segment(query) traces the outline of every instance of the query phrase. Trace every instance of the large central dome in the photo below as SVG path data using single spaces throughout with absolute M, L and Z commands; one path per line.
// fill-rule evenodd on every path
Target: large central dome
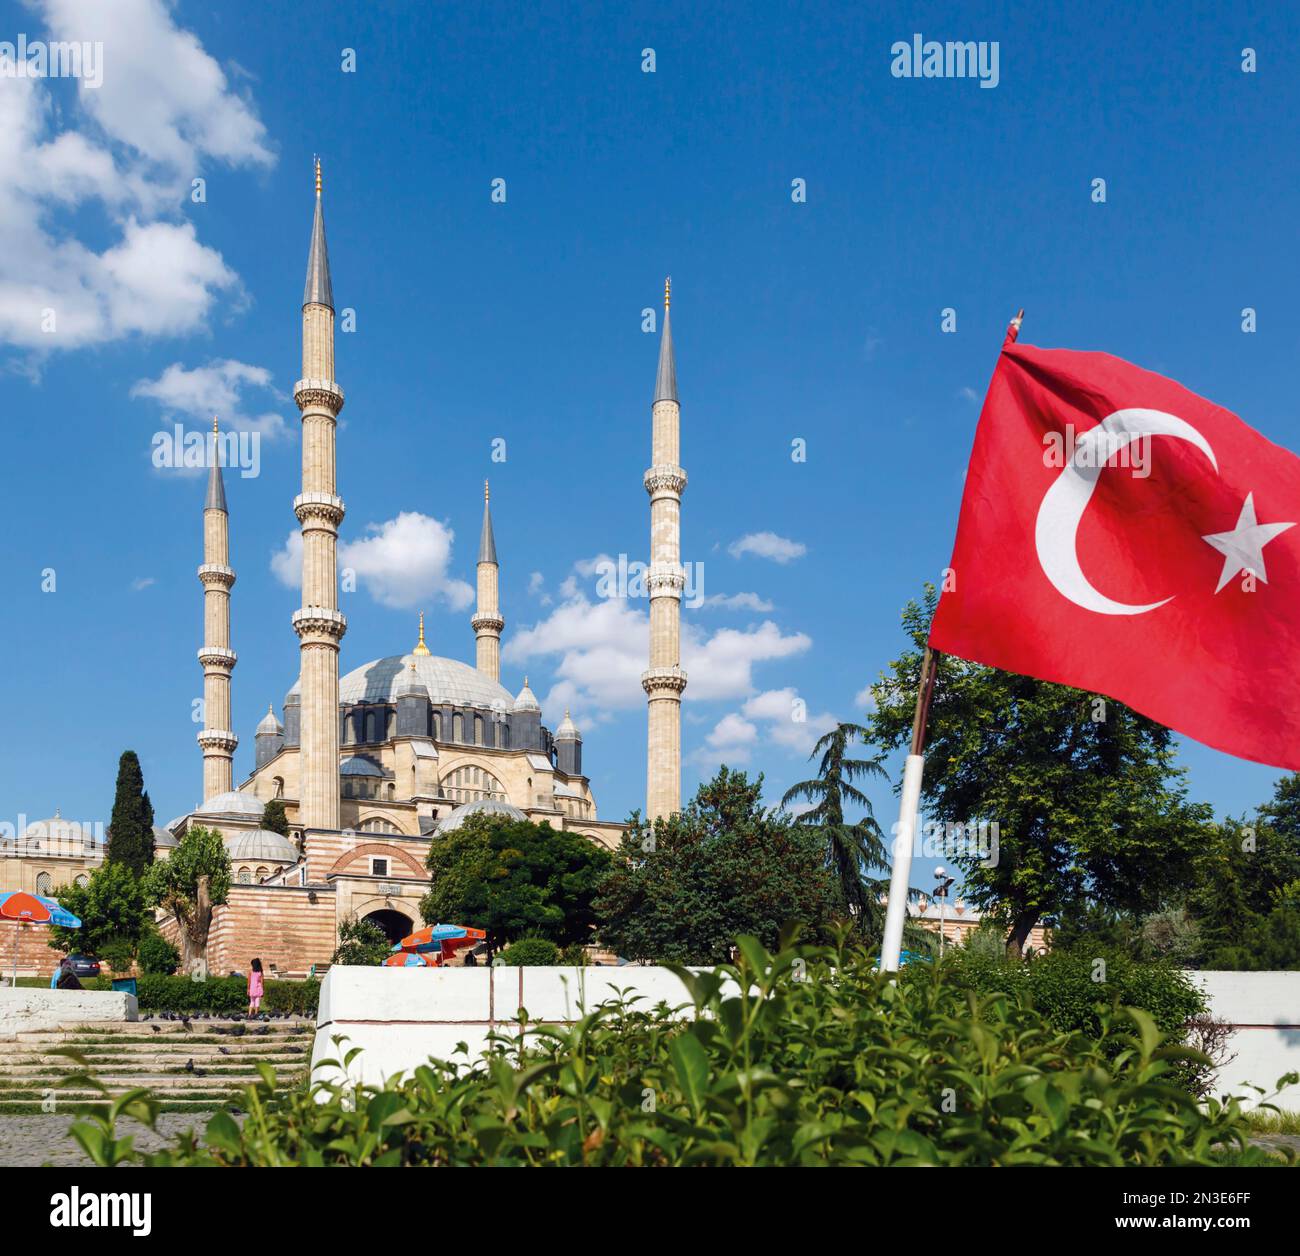
M 433 655 L 408 654 L 374 660 L 346 674 L 339 681 L 339 701 L 346 704 L 395 701 L 397 687 L 404 677 L 409 677 L 410 664 L 414 660 L 417 677 L 427 690 L 433 704 L 492 709 L 509 712 L 514 700 L 509 691 L 472 667 L 459 661 Z M 297 695 L 300 686 L 296 683 L 289 693 Z

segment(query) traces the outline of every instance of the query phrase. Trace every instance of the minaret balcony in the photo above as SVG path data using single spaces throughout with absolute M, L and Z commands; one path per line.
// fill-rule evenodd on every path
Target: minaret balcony
M 239 737 L 231 730 L 205 730 L 197 734 L 196 740 L 206 753 L 233 754 L 239 743 Z
M 492 632 L 499 635 L 504 626 L 504 618 L 498 615 L 484 614 L 475 614 L 471 621 L 471 626 L 475 633 L 486 632 Z
M 687 673 L 679 666 L 648 668 L 641 676 L 642 687 L 649 696 L 663 696 L 669 693 L 682 694 L 687 684 Z
M 198 577 L 205 588 L 216 586 L 229 590 L 236 581 L 236 574 L 233 568 L 222 564 L 205 563 L 199 566 L 197 570 Z
M 213 669 L 223 671 L 228 671 L 234 668 L 237 662 L 237 654 L 233 649 L 211 645 L 205 645 L 198 650 L 197 655 L 199 661 L 205 669 Z
M 645 577 L 647 590 L 650 597 L 669 597 L 680 599 L 686 583 L 685 571 L 678 563 L 651 563 Z
M 294 500 L 293 510 L 300 523 L 304 524 L 311 520 L 324 521 L 336 528 L 345 515 L 345 505 L 340 497 L 330 494 L 315 492 L 307 492 L 298 495 Z
M 300 410 L 304 412 L 310 408 L 322 408 L 336 416 L 344 405 L 344 393 L 340 386 L 333 380 L 305 378 L 297 381 L 294 386 L 294 399 Z
M 643 482 L 652 499 L 662 496 L 679 497 L 688 483 L 685 470 L 679 466 L 668 464 L 662 464 L 650 467 L 644 474 Z
M 347 625 L 346 617 L 339 611 L 331 608 L 315 606 L 307 606 L 294 611 L 292 617 L 292 626 L 300 638 L 311 636 L 329 638 L 336 642 L 345 634 Z

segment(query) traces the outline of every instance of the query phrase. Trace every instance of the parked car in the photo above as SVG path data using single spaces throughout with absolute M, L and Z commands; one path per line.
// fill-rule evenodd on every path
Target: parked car
M 80 979 L 99 977 L 102 968 L 98 960 L 79 953 L 74 953 L 68 957 L 74 974 Z

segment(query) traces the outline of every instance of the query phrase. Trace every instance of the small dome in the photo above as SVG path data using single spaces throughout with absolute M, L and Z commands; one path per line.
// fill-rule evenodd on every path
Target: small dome
M 340 766 L 340 776 L 384 777 L 384 770 L 380 764 L 365 756 L 352 756 L 343 760 Z
M 567 707 L 563 718 L 554 735 L 555 740 L 581 740 L 581 735 L 571 718 Z
M 517 820 L 526 819 L 524 813 L 507 802 L 491 799 L 480 799 L 456 807 L 438 824 L 436 832 L 441 836 L 460 828 L 467 816 L 480 814 L 504 817 Z
M 269 706 L 267 714 L 261 721 L 257 727 L 256 734 L 260 736 L 265 734 L 280 735 L 285 731 L 274 714 L 273 708 Z
M 235 816 L 255 816 L 260 818 L 264 810 L 264 804 L 253 795 L 239 791 L 232 791 L 209 798 L 198 810 L 197 814 L 208 815 Z
M 224 842 L 228 854 L 232 861 L 250 862 L 257 861 L 290 864 L 298 862 L 299 852 L 291 841 L 278 833 L 263 828 L 254 831 L 235 834 L 227 837 Z
M 176 848 L 179 844 L 178 839 L 166 828 L 159 826 L 154 826 L 152 830 L 154 841 L 154 848 Z
M 27 844 L 45 843 L 50 849 L 57 845 L 84 844 L 93 844 L 93 832 L 88 828 L 75 821 L 71 821 L 61 818 L 61 814 L 57 808 L 54 816 L 29 823 L 23 831 L 22 838 Z
M 541 712 L 541 707 L 529 686 L 527 677 L 525 677 L 524 685 L 519 694 L 514 700 L 512 710 L 518 712 Z

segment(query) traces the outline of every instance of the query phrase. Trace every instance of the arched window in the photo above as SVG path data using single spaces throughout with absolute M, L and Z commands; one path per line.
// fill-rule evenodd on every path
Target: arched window
M 89 877 L 85 874 L 79 874 L 75 879 L 75 884 L 78 886 L 83 888 L 87 886 L 89 882 Z
M 279 799 L 284 797 L 284 782 L 283 778 L 276 777 L 273 779 L 274 789 L 274 797 Z
M 459 743 L 463 741 L 463 715 L 458 711 L 453 714 L 453 725 L 452 738 L 453 742 Z
M 475 765 L 465 765 L 448 774 L 443 780 L 443 794 L 457 804 L 486 799 L 507 801 L 507 795 L 500 781 L 490 773 Z
M 391 834 L 400 834 L 400 830 L 392 821 L 385 817 L 371 817 L 362 821 L 360 827 L 361 831 Z
M 245 867 L 240 869 L 238 875 L 238 883 L 242 885 L 250 885 L 252 882 L 252 875 L 249 869 Z
M 39 895 L 48 896 L 52 888 L 52 880 L 50 874 L 46 872 L 40 872 L 36 878 L 36 893 Z
M 440 739 L 442 735 L 441 720 L 441 713 L 436 711 L 432 713 L 432 735 L 435 740 Z
M 263 866 L 259 866 L 256 871 L 256 877 L 259 882 L 265 879 L 268 874 L 268 869 Z
M 473 734 L 474 744 L 479 745 L 484 745 L 484 723 L 481 715 L 476 713 L 473 717 Z

